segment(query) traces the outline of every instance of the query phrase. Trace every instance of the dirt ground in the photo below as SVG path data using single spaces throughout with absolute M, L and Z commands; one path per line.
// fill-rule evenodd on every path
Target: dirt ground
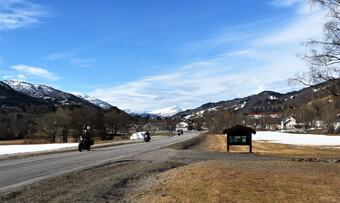
M 161 172 L 166 171 L 184 164 L 172 161 L 157 162 L 133 160 L 123 160 L 112 164 L 79 172 L 74 172 L 69 174 L 39 182 L 23 188 L 19 190 L 0 194 L 0 202 L 10 202 L 14 203 L 23 202 L 32 202 L 36 203 L 41 202 L 63 202 L 67 203 L 72 202 L 94 202 L 98 203 L 103 202 L 121 202 L 128 198 L 133 192 L 143 187 L 143 180 Z

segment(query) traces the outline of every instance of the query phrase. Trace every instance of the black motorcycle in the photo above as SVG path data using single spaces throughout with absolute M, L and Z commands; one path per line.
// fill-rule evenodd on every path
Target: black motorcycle
M 147 131 L 144 135 L 144 140 L 145 142 L 149 142 L 151 139 L 149 132 Z
M 184 131 L 183 133 L 183 130 L 177 130 L 177 134 L 178 136 L 183 135 Z
M 88 151 L 90 151 L 91 147 L 92 144 L 93 146 L 94 142 L 89 136 L 81 136 L 79 140 L 78 148 L 79 152 L 81 152 L 86 149 Z

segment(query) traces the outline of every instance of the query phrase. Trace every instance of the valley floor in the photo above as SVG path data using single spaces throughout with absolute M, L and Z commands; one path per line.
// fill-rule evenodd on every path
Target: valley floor
M 153 151 L 111 164 L 42 181 L 16 191 L 0 194 L 0 202 L 340 202 L 340 149 L 335 148 L 302 147 L 264 142 L 254 142 L 254 148 L 255 154 L 241 153 L 225 153 L 225 139 L 223 135 L 208 135 L 200 137 L 200 140 L 186 150 L 166 148 Z M 316 157 L 320 159 L 310 161 L 308 158 L 296 159 L 296 157 Z M 244 148 L 233 148 L 233 152 L 245 152 Z M 333 160 L 333 162 L 321 162 L 317 160 Z

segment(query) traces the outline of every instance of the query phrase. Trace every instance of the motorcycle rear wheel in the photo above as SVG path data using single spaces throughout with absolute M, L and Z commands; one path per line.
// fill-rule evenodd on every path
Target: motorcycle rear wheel
M 79 152 L 82 152 L 83 148 L 83 144 L 81 143 L 79 143 L 78 148 Z

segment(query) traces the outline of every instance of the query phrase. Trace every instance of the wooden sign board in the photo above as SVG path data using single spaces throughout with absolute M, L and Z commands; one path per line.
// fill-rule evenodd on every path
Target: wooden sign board
M 238 135 L 234 136 L 230 135 L 227 135 L 227 149 L 229 153 L 230 144 L 231 145 L 248 145 L 249 147 L 249 152 L 252 153 L 252 138 L 251 134 L 249 135 Z

